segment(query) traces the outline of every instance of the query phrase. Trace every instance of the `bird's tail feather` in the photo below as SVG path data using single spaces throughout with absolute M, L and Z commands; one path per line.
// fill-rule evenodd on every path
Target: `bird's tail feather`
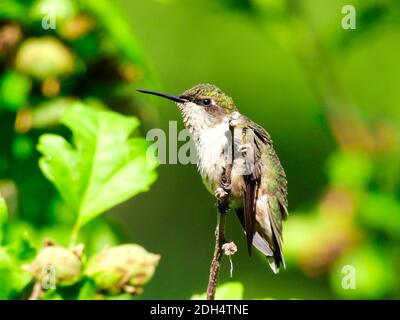
M 279 268 L 281 264 L 286 268 L 285 261 L 281 250 L 278 241 L 274 235 L 275 245 L 275 250 L 273 251 L 267 241 L 257 232 L 255 232 L 252 244 L 261 252 L 265 255 L 270 266 L 272 270 L 275 274 L 279 272 Z M 240 222 L 244 229 L 244 214 L 243 210 L 237 209 L 236 212 Z

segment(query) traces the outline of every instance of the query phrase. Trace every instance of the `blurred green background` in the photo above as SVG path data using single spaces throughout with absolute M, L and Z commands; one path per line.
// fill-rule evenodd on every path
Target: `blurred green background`
M 142 96 L 134 91 L 138 86 L 177 94 L 198 83 L 214 83 L 233 97 L 240 111 L 266 128 L 273 137 L 275 147 L 287 174 L 289 185 L 289 219 L 284 225 L 284 247 L 287 269 L 274 276 L 261 256 L 248 257 L 241 228 L 233 215 L 228 218 L 228 237 L 238 245 L 240 251 L 233 257 L 234 269 L 233 279 L 229 278 L 229 261 L 224 261 L 219 282 L 238 281 L 244 285 L 244 298 L 305 299 L 327 299 L 350 298 L 371 299 L 400 298 L 400 212 L 400 136 L 400 2 L 393 0 L 351 0 L 356 12 L 356 30 L 342 29 L 342 8 L 349 1 L 331 0 L 220 0 L 96 1 L 92 0 L 28 1 L 3 0 L 0 6 L 0 192 L 8 204 L 9 217 L 5 227 L 4 246 L 27 238 L 34 250 L 39 250 L 46 237 L 66 247 L 75 216 L 51 184 L 44 177 L 38 166 L 39 153 L 34 149 L 42 133 L 55 133 L 70 139 L 70 132 L 59 124 L 60 114 L 76 100 L 95 110 L 109 109 L 125 115 L 134 115 L 140 119 L 142 137 L 151 128 L 161 128 L 168 132 L 169 120 L 178 120 L 179 128 L 183 128 L 178 110 L 171 103 Z M 89 255 L 111 245 L 133 241 L 162 256 L 155 274 L 138 299 L 184 299 L 205 291 L 213 248 L 216 217 L 213 197 L 206 192 L 194 165 L 171 165 L 158 166 L 158 177 L 151 189 L 113 208 L 104 216 L 98 217 L 83 227 L 80 237 Z M 57 5 L 57 29 L 44 30 L 41 25 L 43 4 Z M 342 286 L 345 265 L 355 266 L 357 288 L 345 290 Z M 8 297 L 23 299 L 26 282 Z M 34 253 L 25 260 L 33 260 Z

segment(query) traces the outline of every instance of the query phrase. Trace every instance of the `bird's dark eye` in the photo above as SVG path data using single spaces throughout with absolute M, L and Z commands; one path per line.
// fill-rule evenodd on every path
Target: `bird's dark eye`
M 211 101 L 212 103 L 211 99 L 203 99 L 202 98 L 201 103 L 205 106 L 211 105 Z

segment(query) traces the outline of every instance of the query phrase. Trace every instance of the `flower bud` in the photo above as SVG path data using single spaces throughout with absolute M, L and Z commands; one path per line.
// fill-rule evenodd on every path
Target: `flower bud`
M 131 244 L 125 244 L 118 246 L 112 247 L 104 250 L 90 259 L 87 266 L 85 274 L 94 279 L 100 291 L 105 291 L 114 294 L 125 292 L 132 294 L 137 294 L 142 292 L 142 286 L 148 282 L 152 277 L 161 256 L 147 252 L 142 246 Z
M 82 267 L 81 258 L 82 246 L 78 246 L 70 250 L 60 246 L 51 245 L 44 248 L 40 251 L 32 263 L 23 267 L 26 271 L 30 273 L 40 282 L 45 285 L 50 284 L 50 287 L 45 289 L 51 288 L 51 284 L 69 285 L 74 283 L 78 280 Z

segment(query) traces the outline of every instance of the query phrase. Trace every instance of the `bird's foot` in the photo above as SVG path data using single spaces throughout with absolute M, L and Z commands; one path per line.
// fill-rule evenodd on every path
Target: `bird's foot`
M 228 199 L 232 189 L 231 184 L 226 182 L 227 181 L 221 181 L 220 187 L 217 188 L 214 193 L 218 201 L 217 202 L 217 207 L 219 212 L 226 213 L 230 210 L 229 205 Z
M 218 187 L 215 191 L 215 195 L 218 200 L 222 200 L 226 198 L 227 197 L 229 193 L 222 187 Z
M 226 181 L 224 180 L 226 179 L 222 179 L 221 183 L 220 181 L 220 186 L 216 189 L 214 194 L 218 200 L 223 200 L 227 198 L 231 192 L 232 188 L 231 184 Z
M 225 181 L 224 182 L 224 178 L 222 182 L 221 180 L 220 186 L 225 192 L 229 194 L 230 193 L 232 189 L 232 185 L 229 183 Z

